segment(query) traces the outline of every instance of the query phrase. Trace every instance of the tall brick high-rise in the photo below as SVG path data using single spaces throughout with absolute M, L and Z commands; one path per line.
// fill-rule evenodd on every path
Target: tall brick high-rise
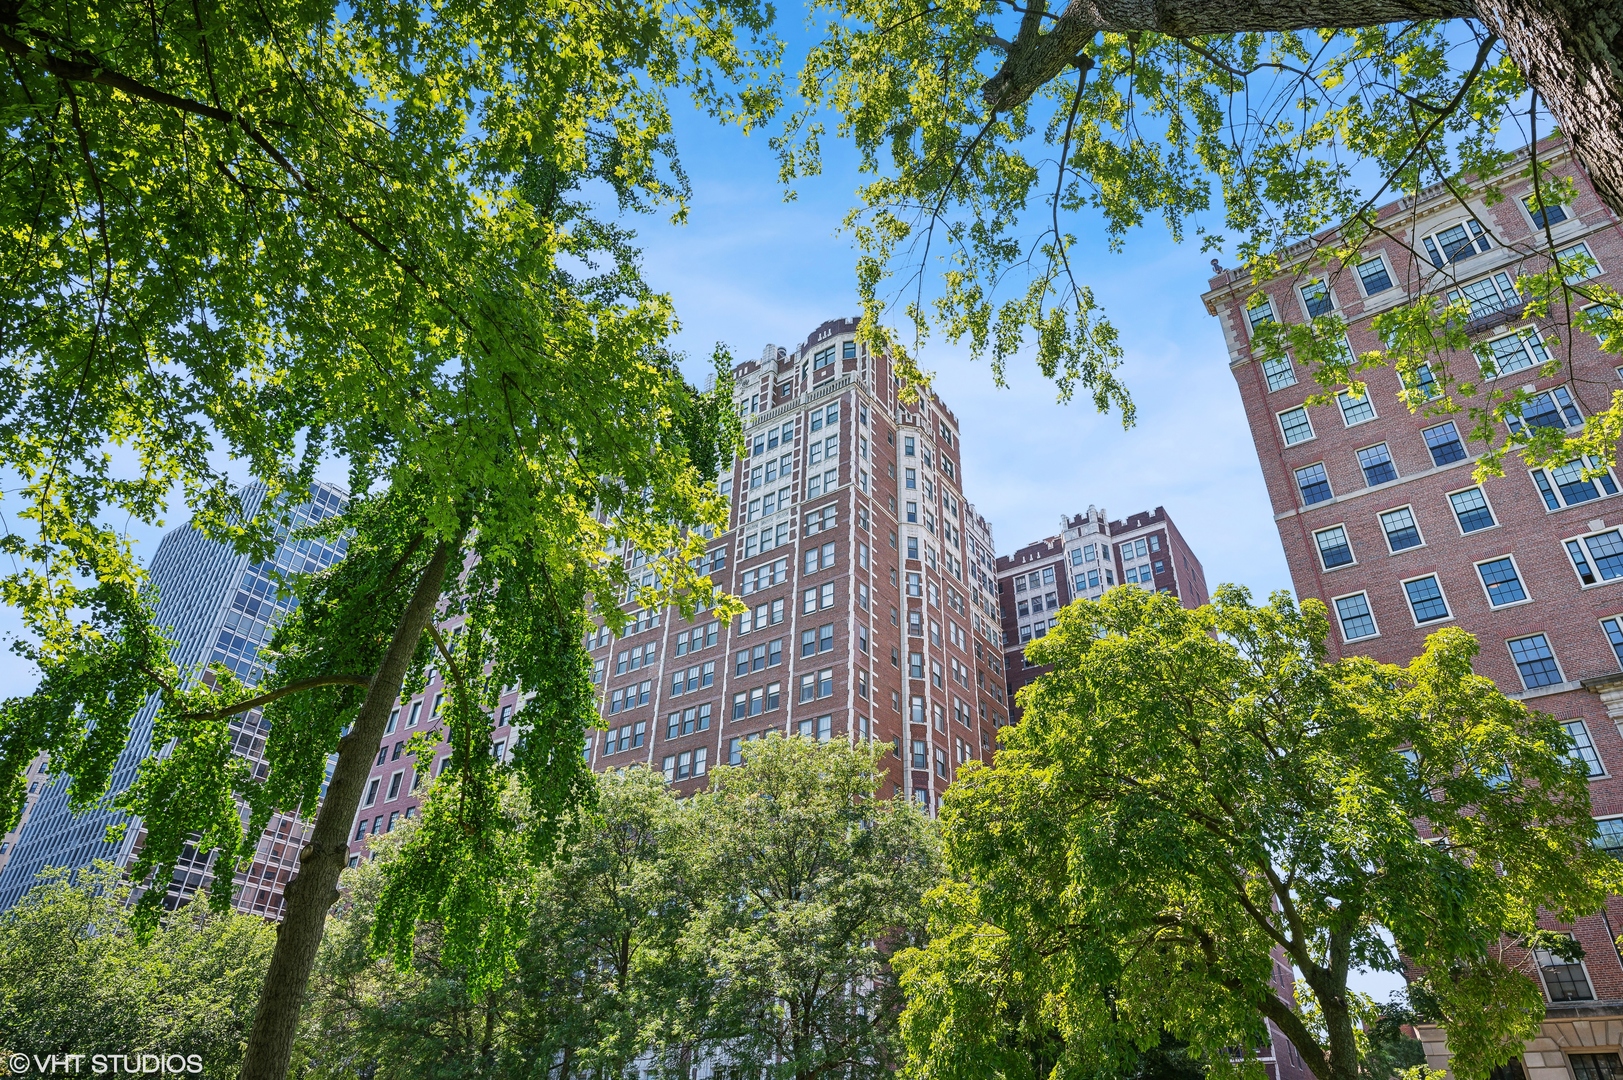
M 695 791 L 715 765 L 738 761 L 742 745 L 769 732 L 888 743 L 886 796 L 905 796 L 932 808 L 962 762 L 991 759 L 997 728 L 1007 722 L 991 529 L 965 498 L 958 419 L 934 394 L 904 403 L 888 359 L 855 341 L 856 319 L 826 321 L 797 348 L 772 347 L 735 369 L 736 403 L 743 416 L 746 451 L 719 483 L 732 500 L 730 527 L 710 540 L 705 568 L 723 589 L 742 598 L 750 610 L 726 624 L 707 612 L 688 622 L 670 611 L 634 611 L 623 636 L 602 629 L 590 639 L 606 732 L 591 732 L 585 752 L 598 771 L 643 763 L 662 770 L 680 791 Z M 352 856 L 360 857 L 367 833 L 386 830 L 415 811 L 417 782 L 403 744 L 438 708 L 438 681 L 396 711 L 353 830 Z M 496 752 L 511 747 L 516 695 L 497 706 Z M 622 553 L 636 578 L 644 553 Z
M 1540 249 L 1592 258 L 1591 279 L 1623 287 L 1623 242 L 1617 224 L 1559 139 L 1540 145 L 1540 160 L 1577 184 L 1573 205 L 1539 211 L 1524 152 L 1499 179 L 1504 199 L 1434 187 L 1379 210 L 1381 227 L 1346 271 L 1326 276 L 1308 261 L 1315 245 L 1300 243 L 1292 272 L 1262 284 L 1263 304 L 1247 307 L 1257 287 L 1242 271 L 1219 272 L 1203 299 L 1222 326 L 1297 592 L 1330 606 L 1333 651 L 1404 664 L 1421 651 L 1427 633 L 1453 623 L 1475 634 L 1482 649 L 1475 668 L 1506 693 L 1562 720 L 1591 772 L 1591 801 L 1605 847 L 1623 856 L 1623 501 L 1614 469 L 1587 480 L 1577 459 L 1554 468 L 1530 468 L 1511 455 L 1502 478 L 1472 479 L 1481 445 L 1472 441 L 1464 416 L 1412 414 L 1399 399 L 1399 378 L 1389 367 L 1368 370 L 1366 398 L 1343 393 L 1326 405 L 1305 403 L 1320 388 L 1289 358 L 1264 363 L 1251 353 L 1254 329 L 1271 319 L 1298 323 L 1331 311 L 1346 318 L 1350 348 L 1361 354 L 1382 347 L 1370 324 L 1377 314 L 1421 295 L 1469 303 L 1471 343 L 1485 350 L 1483 390 L 1524 388 L 1531 394 L 1518 423 L 1574 430 L 1623 387 L 1623 369 L 1584 335 L 1567 333 L 1561 303 L 1548 316 L 1527 314 L 1515 278 L 1550 266 Z M 1528 1045 L 1523 1061 L 1529 1080 L 1597 1080 L 1623 1073 L 1623 966 L 1613 940 L 1623 927 L 1623 900 L 1612 898 L 1604 912 L 1567 928 L 1586 951 L 1582 963 L 1568 963 L 1547 952 L 1524 959 L 1550 1003 L 1541 1037 Z M 1433 1065 L 1447 1062 L 1440 1031 L 1422 1029 Z M 1476 373 L 1477 359 L 1465 352 L 1449 358 L 1453 371 Z
M 1000 591 L 1008 704 L 1015 720 L 1021 711 L 1014 705 L 1014 693 L 1048 669 L 1025 663 L 1024 648 L 1029 641 L 1046 635 L 1061 608 L 1078 598 L 1097 599 L 1107 588 L 1128 583 L 1177 596 L 1185 607 L 1195 608 L 1209 601 L 1202 565 L 1162 506 L 1115 522 L 1093 505 L 1083 514 L 1061 518 L 1061 532 L 998 558 L 996 572 Z

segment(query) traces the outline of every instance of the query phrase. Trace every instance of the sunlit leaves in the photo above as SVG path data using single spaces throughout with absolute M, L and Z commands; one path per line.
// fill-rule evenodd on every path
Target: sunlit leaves
M 1236 587 L 1220 589 L 1212 606 L 1188 612 L 1173 599 L 1127 586 L 1062 611 L 1058 628 L 1031 646 L 1031 658 L 1054 669 L 1022 691 L 1023 722 L 1005 731 L 996 769 L 969 771 L 945 796 L 942 815 L 952 882 L 931 894 L 931 944 L 898 960 L 909 1002 L 903 1028 L 915 1077 L 1091 1075 L 1101 1062 L 1127 1063 L 1168 1034 L 1187 1043 L 1219 1075 L 1261 1071 L 1230 1048 L 1259 1045 L 1264 1015 L 1284 1031 L 1319 1075 L 1352 1075 L 1360 1006 L 1345 981 L 1350 966 L 1396 971 L 1405 957 L 1413 980 L 1432 994 L 1461 1075 L 1477 1077 L 1518 1051 L 1541 1011 L 1536 983 L 1503 960 L 1503 940 L 1535 934 L 1544 912 L 1565 920 L 1595 910 L 1623 880 L 1623 866 L 1594 846 L 1585 773 L 1558 722 L 1507 698 L 1471 669 L 1477 644 L 1457 628 L 1431 635 L 1423 655 L 1404 668 L 1357 658 L 1327 661 L 1328 612 L 1317 600 L 1297 606 L 1282 594 L 1260 608 Z M 1298 1010 L 1280 1001 L 1273 951 L 1295 968 Z

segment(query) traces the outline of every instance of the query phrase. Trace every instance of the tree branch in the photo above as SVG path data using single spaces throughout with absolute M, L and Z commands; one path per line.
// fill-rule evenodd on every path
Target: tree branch
M 1049 31 L 1042 32 L 1040 19 L 1025 18 L 998 72 L 982 85 L 982 98 L 994 113 L 1012 110 L 1057 76 L 1099 32 L 1152 32 L 1180 38 L 1241 32 L 1286 32 L 1314 28 L 1346 29 L 1422 19 L 1464 18 L 1474 15 L 1475 7 L 1463 0 L 1314 0 L 1290 5 L 1268 0 L 1072 0 Z
M 249 711 L 293 694 L 325 686 L 353 686 L 365 688 L 371 686 L 371 679 L 361 676 L 336 675 L 332 676 L 317 676 L 298 681 L 227 707 L 206 712 L 186 714 L 189 720 L 208 721 Z

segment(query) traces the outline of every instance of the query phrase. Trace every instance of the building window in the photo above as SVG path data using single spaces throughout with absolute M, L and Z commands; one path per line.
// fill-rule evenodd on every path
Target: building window
M 1512 558 L 1508 556 L 1480 563 L 1477 567 L 1491 606 L 1497 607 L 1519 602 L 1527 598 Z
M 1560 204 L 1541 205 L 1536 193 L 1530 193 L 1521 200 L 1529 215 L 1535 228 L 1541 230 L 1567 220 L 1568 214 Z
M 1608 818 L 1596 820 L 1597 834 L 1593 842 L 1596 847 L 1615 858 L 1623 859 L 1623 818 Z
M 1330 314 L 1335 310 L 1332 297 L 1324 282 L 1319 279 L 1300 286 L 1299 290 L 1305 310 L 1311 319 Z
M 1556 258 L 1562 269 L 1569 271 L 1565 276 L 1566 284 L 1576 285 L 1589 278 L 1597 276 L 1601 273 L 1601 269 L 1585 243 L 1580 242 L 1556 252 Z
M 1311 505 L 1333 498 L 1333 493 L 1323 463 L 1317 463 L 1294 471 L 1304 505 Z
M 1445 298 L 1450 305 L 1463 300 L 1468 303 L 1469 317 L 1475 320 L 1520 304 L 1521 300 L 1508 273 L 1500 272 L 1456 289 L 1445 290 Z
M 1623 1080 L 1623 1064 L 1616 1053 L 1602 1054 L 1570 1054 L 1569 1058 L 1576 1080 Z
M 1616 529 L 1566 541 L 1565 546 L 1583 585 L 1591 585 L 1623 577 L 1623 533 Z
M 1496 522 L 1485 496 L 1480 488 L 1474 487 L 1462 491 L 1450 493 L 1448 497 L 1462 535 L 1496 526 Z
M 1287 446 L 1302 443 L 1315 437 L 1306 409 L 1298 407 L 1278 414 L 1278 420 Z
M 1326 570 L 1353 563 L 1354 559 L 1344 528 L 1339 525 L 1316 532 L 1314 536 L 1323 566 Z
M 1573 748 L 1569 755 L 1572 760 L 1581 762 L 1585 765 L 1587 775 L 1591 778 L 1604 776 L 1605 772 L 1584 721 L 1579 719 L 1562 722 L 1562 726 L 1573 743 Z
M 1537 963 L 1544 980 L 1548 997 L 1553 1002 L 1582 1001 L 1593 1000 L 1593 994 L 1581 960 L 1567 960 L 1546 949 L 1534 949 Z M 1619 1069 L 1617 1054 L 1600 1055 L 1571 1055 L 1577 1080 L 1591 1080 L 1578 1067 L 1578 1059 L 1588 1057 L 1611 1059 L 1607 1071 L 1598 1075 L 1593 1080 L 1614 1080 L 1623 1073 L 1623 1069 Z
M 1440 396 L 1442 391 L 1439 387 L 1435 376 L 1427 363 L 1419 363 L 1411 376 L 1407 377 L 1399 371 L 1400 384 L 1407 390 L 1415 393 L 1424 400 L 1433 400 Z
M 1291 360 L 1287 355 L 1263 361 L 1261 366 L 1266 378 L 1268 391 L 1272 392 L 1295 385 L 1297 381 Z
M 797 723 L 797 734 L 804 738 L 813 739 L 820 742 L 826 742 L 830 740 L 832 729 L 832 715 L 826 715 L 821 717 L 802 719 Z
M 1366 390 L 1362 397 L 1354 397 L 1350 391 L 1342 391 L 1338 393 L 1337 398 L 1343 417 L 1345 426 L 1349 427 L 1375 419 L 1377 415 Z
M 1437 233 L 1422 238 L 1423 245 L 1432 264 L 1440 268 L 1447 264 L 1491 249 L 1491 243 L 1480 223 L 1474 218 Z
M 1507 425 L 1513 433 L 1520 433 L 1524 423 L 1536 427 L 1545 427 L 1559 429 L 1570 429 L 1583 426 L 1583 418 L 1566 387 L 1562 386 L 1529 397 L 1522 404 L 1520 415 L 1510 415 L 1506 417 Z
M 1531 690 L 1546 686 L 1557 685 L 1563 681 L 1560 671 L 1546 638 L 1543 634 L 1535 634 L 1524 638 L 1514 639 L 1507 643 L 1526 689 Z
M 1422 433 L 1435 465 L 1440 467 L 1466 458 L 1467 453 L 1453 422 L 1447 422 L 1424 430 Z
M 1253 334 L 1261 325 L 1275 321 L 1270 299 L 1265 296 L 1258 296 L 1253 303 L 1248 303 L 1247 314 L 1249 325 Z
M 1620 665 L 1623 665 L 1623 619 L 1614 617 L 1601 620 L 1602 627 L 1606 634 Z
M 1487 342 L 1486 349 L 1490 358 L 1487 363 L 1496 377 L 1550 362 L 1549 355 L 1536 329 L 1526 328 Z M 1511 422 L 1514 431 L 1516 426 L 1513 418 Z
M 1378 631 L 1365 593 L 1359 593 L 1335 599 L 1334 604 L 1341 626 L 1342 638 L 1348 642 L 1375 636 Z
M 1586 457 L 1573 460 L 1553 468 L 1532 470 L 1531 475 L 1549 511 L 1617 494 L 1618 488 L 1609 470 L 1594 458 Z M 1592 479 L 1585 476 L 1586 471 L 1595 474 Z
M 1410 508 L 1403 507 L 1378 515 L 1390 550 L 1394 553 L 1421 545 L 1423 542 Z
M 1373 295 L 1391 288 L 1393 284 L 1383 258 L 1378 255 L 1359 264 L 1356 269 L 1366 295 Z
M 1357 451 L 1357 457 L 1367 484 L 1373 486 L 1397 479 L 1398 475 L 1386 444 L 1380 443 Z
M 1422 625 L 1448 618 L 1450 614 L 1439 584 L 1434 574 L 1425 577 L 1405 582 L 1404 587 L 1416 625 Z

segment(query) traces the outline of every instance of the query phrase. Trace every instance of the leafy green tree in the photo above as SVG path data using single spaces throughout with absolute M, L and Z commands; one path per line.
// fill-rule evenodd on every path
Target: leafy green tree
M 529 901 L 529 918 L 517 976 L 522 995 L 513 1024 L 516 1044 L 528 1060 L 555 1066 L 555 1079 L 625 1075 L 639 1056 L 666 1045 L 668 1035 L 685 1030 L 693 1009 L 706 1007 L 705 973 L 696 956 L 683 947 L 683 936 L 694 914 L 699 875 L 691 860 L 690 834 L 705 827 L 696 806 L 679 802 L 661 774 L 640 766 L 597 778 L 594 798 L 586 801 L 558 859 L 539 875 Z
M 771 735 L 747 745 L 742 766 L 716 768 L 706 791 L 694 798 L 695 877 L 704 893 L 687 939 L 706 969 L 708 1006 L 676 1046 L 698 1045 L 719 1056 L 736 1075 L 795 1078 L 888 1076 L 900 1060 L 894 1019 L 900 1003 L 888 958 L 892 950 L 920 942 L 920 901 L 940 872 L 936 841 L 929 821 L 907 801 L 876 798 L 883 774 L 870 747 Z
M 1505 941 L 1550 941 L 1539 920 L 1592 913 L 1619 885 L 1620 867 L 1594 847 L 1585 774 L 1559 724 L 1506 697 L 1471 670 L 1475 640 L 1454 628 L 1431 635 L 1424 653 L 1405 668 L 1356 657 L 1326 663 L 1324 606 L 1276 595 L 1267 607 L 1253 607 L 1245 590 L 1226 585 L 1210 606 L 1187 612 L 1172 598 L 1125 587 L 1062 612 L 1057 629 L 1031 647 L 1030 658 L 1055 669 L 1023 692 L 1024 720 L 1008 731 L 995 769 L 969 769 L 944 797 L 942 816 L 950 881 L 930 896 L 930 944 L 898 956 L 911 1075 L 930 1078 L 1082 1076 L 1175 1037 L 1219 1076 L 1241 1069 L 1230 1048 L 1263 1045 L 1266 1018 L 1288 1037 L 1319 1080 L 1355 1080 L 1360 1070 L 1358 1023 L 1373 1011 L 1347 984 L 1352 969 L 1399 970 L 1401 952 L 1436 1005 L 1461 1077 L 1482 1078 L 1536 1032 L 1544 1010 L 1537 984 L 1505 956 Z M 1298 1008 L 1280 999 L 1272 979 L 1275 948 L 1298 970 Z
M 372 843 L 376 858 L 345 874 L 346 890 L 326 935 L 312 981 L 312 1003 L 299 1041 L 297 1072 L 314 1077 L 420 1078 L 469 1076 L 534 1077 L 622 1076 L 636 1059 L 657 1042 L 670 1019 L 702 1000 L 703 973 L 679 947 L 693 908 L 685 893 L 692 886 L 682 838 L 693 825 L 691 807 L 680 804 L 659 773 L 640 767 L 588 780 L 589 792 L 561 831 L 559 858 L 546 867 L 524 863 L 504 885 L 520 939 L 513 967 L 477 994 L 481 971 L 449 962 L 444 929 L 437 921 L 418 924 L 408 964 L 377 956 L 373 939 L 392 868 L 420 825 L 413 819 Z M 516 787 L 504 797 L 521 817 L 524 812 Z
M 153 692 L 162 698 L 155 755 L 122 803 L 149 831 L 138 872 L 163 881 L 186 835 L 218 853 L 219 890 L 271 807 L 315 816 L 256 1012 L 244 1076 L 282 1077 L 366 772 L 395 695 L 431 662 L 457 672 L 447 726 L 457 756 L 383 902 L 379 938 L 408 950 L 414 918 L 441 919 L 452 962 L 473 961 L 491 984 L 512 961 L 510 924 L 491 917 L 511 862 L 547 851 L 554 821 L 580 793 L 579 732 L 594 719 L 580 646 L 585 605 L 601 599 L 613 623 L 629 581 L 605 551 L 629 543 L 654 555 L 659 581 L 641 600 L 689 608 L 714 596 L 694 567 L 695 529 L 724 515 L 713 477 L 735 438 L 723 355 L 713 393 L 691 387 L 662 345 L 674 322 L 669 303 L 642 283 L 626 233 L 596 211 L 590 191 L 614 191 L 621 209 L 682 208 L 685 193 L 670 137 L 668 96 L 687 91 L 707 110 L 748 125 L 773 104 L 776 45 L 758 40 L 768 14 L 748 1 L 585 9 L 543 1 L 490 7 L 450 0 L 409 11 L 369 4 L 212 2 L 179 10 L 114 0 L 25 0 L 0 5 L 0 107 L 8 137 L 0 148 L 0 340 L 6 366 L 0 465 L 22 482 L 2 545 L 15 560 L 0 595 L 22 613 L 40 688 L 0 707 L 0 820 L 16 819 L 26 763 L 46 750 L 80 808 L 103 796 L 132 715 Z M 345 459 L 359 503 L 331 527 L 354 532 L 344 565 L 294 587 L 304 606 L 279 632 L 275 674 L 252 695 L 227 674 L 175 669 L 127 539 L 106 521 L 158 521 L 176 488 L 206 534 L 263 551 L 279 516 L 329 454 Z M 532 731 L 512 766 L 486 760 L 482 706 L 504 684 L 537 694 L 521 719 Z M 232 718 L 255 706 L 272 721 L 269 778 L 247 776 L 228 752 Z M 536 810 L 530 833 L 498 804 L 504 773 L 523 777 Z M 268 485 L 265 513 L 246 518 L 236 483 L 246 475 Z M 463 620 L 456 641 L 430 641 L 437 612 Z M 327 756 L 338 762 L 317 811 Z M 158 915 L 151 900 L 137 914 L 149 929 Z M 236 798 L 253 811 L 244 831 Z
M 528 1075 L 504 1068 L 509 1058 L 509 1022 L 519 1004 L 519 987 L 511 977 L 475 995 L 467 970 L 445 963 L 444 934 L 438 923 L 418 925 L 410 962 L 402 965 L 377 956 L 372 942 L 378 905 L 386 884 L 385 868 L 417 826 L 413 818 L 371 844 L 376 857 L 345 873 L 343 897 L 334 908 L 310 982 L 310 997 L 294 1053 L 293 1074 L 319 1080 L 345 1080 L 366 1075 L 382 1080 Z
M 800 72 L 800 107 L 776 140 L 786 183 L 818 172 L 828 125 L 854 145 L 867 178 L 845 223 L 856 241 L 865 335 L 914 352 L 933 329 L 988 358 L 999 381 L 1007 361 L 1028 345 L 1064 401 L 1079 391 L 1131 424 L 1135 411 L 1121 372 L 1122 341 L 1094 295 L 1092 276 L 1103 263 L 1079 249 L 1079 236 L 1101 234 L 1117 249 L 1147 220 L 1160 217 L 1174 240 L 1236 253 L 1253 284 L 1287 273 L 1303 284 L 1316 277 L 1350 277 L 1372 239 L 1394 243 L 1404 254 L 1395 274 L 1422 294 L 1375 321 L 1384 346 L 1348 357 L 1340 314 L 1325 314 L 1255 346 L 1264 360 L 1288 347 L 1328 390 L 1362 392 L 1361 367 L 1384 362 L 1409 375 L 1428 362 L 1439 396 L 1405 395 L 1411 408 L 1468 411 L 1487 473 L 1496 473 L 1506 448 L 1544 462 L 1593 451 L 1615 460 L 1623 412 L 1609 400 L 1588 402 L 1587 439 L 1507 433 L 1503 417 L 1520 411 L 1527 395 L 1484 381 L 1485 344 L 1466 338 L 1467 305 L 1442 296 L 1456 282 L 1435 268 L 1404 220 L 1377 214 L 1381 204 L 1438 185 L 1496 241 L 1530 259 L 1520 292 L 1533 314 L 1559 319 L 1567 336 L 1623 352 L 1623 322 L 1615 289 L 1582 280 L 1582 265 L 1549 235 L 1508 238 L 1467 201 L 1483 185 L 1489 205 L 1499 200 L 1513 144 L 1537 149 L 1511 179 L 1533 181 L 1536 206 L 1569 204 L 1576 188 L 1549 170 L 1551 112 L 1605 205 L 1623 215 L 1623 37 L 1589 28 L 1620 26 L 1616 7 L 1601 0 L 1374 0 L 1297 3 L 1182 0 L 1178 4 L 1028 0 L 814 0 L 823 31 Z M 886 329 L 892 310 L 910 323 L 911 335 Z
M 1419 1040 L 1403 1031 L 1404 1027 L 1419 1022 L 1416 1013 L 1397 997 L 1378 1007 L 1373 1019 L 1366 1021 L 1364 1028 L 1368 1046 L 1360 1066 L 1360 1080 L 1390 1080 L 1405 1070 L 1425 1064 L 1424 1048 Z
M 200 902 L 166 914 L 149 937 L 138 938 L 130 924 L 129 885 L 115 868 L 103 865 L 72 880 L 61 871 L 49 876 L 0 917 L 0 1049 L 33 1055 L 162 1053 L 199 1056 L 207 1076 L 228 1075 L 240 1064 L 255 1001 L 274 941 L 274 930 L 260 918 L 232 913 L 210 914 Z

